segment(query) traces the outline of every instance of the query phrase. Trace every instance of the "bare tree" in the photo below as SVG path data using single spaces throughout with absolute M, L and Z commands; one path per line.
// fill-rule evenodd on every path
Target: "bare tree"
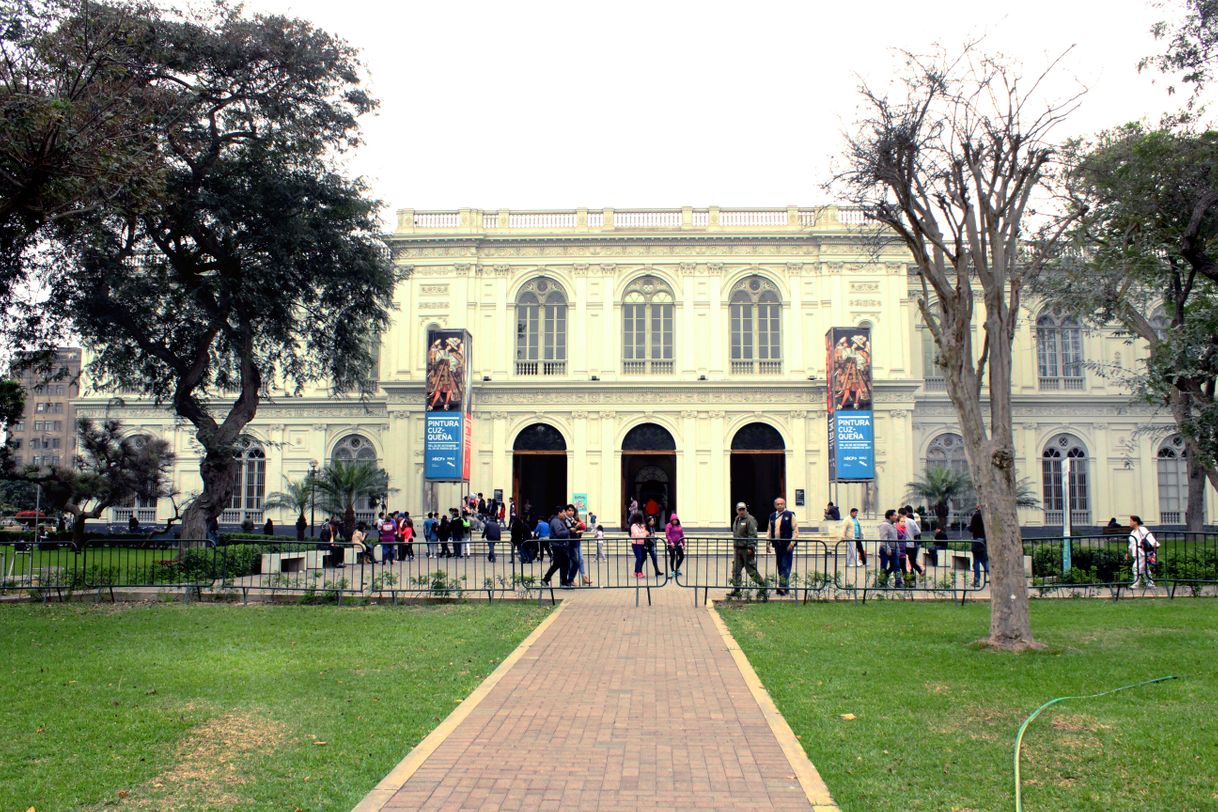
M 983 506 L 992 576 L 989 646 L 1016 651 L 1037 646 L 1031 630 L 1018 515 L 1011 399 L 1012 348 L 1025 280 L 1039 268 L 1064 225 L 1056 223 L 1033 241 L 1024 242 L 1025 224 L 1054 151 L 1047 134 L 1076 106 L 1077 98 L 1030 107 L 1044 73 L 1025 87 L 1015 67 L 979 53 L 971 44 L 958 57 L 905 55 L 904 87 L 895 98 L 863 85 L 861 92 L 867 113 L 847 142 L 846 167 L 831 184 L 863 209 L 882 235 L 901 241 L 910 251 L 923 287 L 917 304 L 936 345 L 936 364 L 944 369 L 947 391 L 957 415 L 972 478 Z M 982 323 L 980 348 L 974 345 L 974 318 Z

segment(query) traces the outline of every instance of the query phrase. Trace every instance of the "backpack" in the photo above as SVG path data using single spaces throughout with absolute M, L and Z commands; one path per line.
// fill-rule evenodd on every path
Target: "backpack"
M 1141 538 L 1141 546 L 1143 551 L 1149 553 L 1154 552 L 1155 548 L 1153 535 L 1148 531 L 1146 535 Z

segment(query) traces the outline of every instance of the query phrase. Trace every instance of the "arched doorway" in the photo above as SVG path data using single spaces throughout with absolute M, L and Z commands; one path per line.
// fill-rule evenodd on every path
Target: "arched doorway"
M 736 503 L 742 501 L 748 505 L 750 512 L 762 527 L 773 508 L 773 501 L 778 495 L 785 495 L 785 444 L 780 434 L 771 426 L 761 423 L 750 423 L 739 429 L 732 438 L 730 470 L 731 476 L 731 504 L 724 507 L 728 512 L 734 514 L 733 508 Z M 794 507 L 792 499 L 788 498 L 789 506 Z
M 644 423 L 631 429 L 622 441 L 622 492 L 624 496 L 622 508 L 622 529 L 627 528 L 629 502 L 636 500 L 642 512 L 655 516 L 658 527 L 662 527 L 669 515 L 677 510 L 675 441 L 667 430 L 655 423 Z
M 512 494 L 521 513 L 528 520 L 535 520 L 540 516 L 549 517 L 557 506 L 568 502 L 567 485 L 567 452 L 564 437 L 553 427 L 539 422 L 523 428 L 517 435 L 513 444 L 513 473 Z

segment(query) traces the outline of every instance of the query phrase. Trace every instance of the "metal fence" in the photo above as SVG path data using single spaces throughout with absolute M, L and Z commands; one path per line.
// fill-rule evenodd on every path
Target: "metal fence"
M 784 542 L 777 549 L 766 539 L 757 539 L 755 545 L 739 544 L 730 537 L 688 537 L 684 539 L 684 560 L 675 577 L 678 586 L 693 590 L 695 606 L 700 592 L 704 603 L 710 596 L 710 590 L 730 590 L 729 595 L 764 600 L 787 597 L 806 601 L 832 585 L 828 548 L 824 542 L 817 540 L 799 540 L 789 552 Z
M 751 556 L 730 537 L 687 536 L 682 547 L 669 549 L 661 536 L 639 550 L 628 537 L 585 538 L 563 544 L 530 539 L 518 547 L 507 540 L 401 544 L 331 545 L 311 541 L 239 540 L 217 544 L 206 541 L 95 541 L 79 546 L 70 542 L 0 541 L 0 593 L 29 592 L 46 598 L 79 592 L 147 588 L 180 590 L 187 598 L 207 592 L 236 594 L 269 593 L 308 599 L 359 597 L 396 601 L 401 598 L 471 596 L 555 599 L 556 589 L 634 589 L 637 606 L 671 581 L 705 603 L 713 589 L 744 598 L 809 600 L 821 596 L 865 601 L 871 595 L 964 599 L 989 587 L 984 542 L 955 541 L 907 546 L 893 555 L 877 540 L 843 541 L 799 540 L 790 552 L 759 538 Z M 1127 534 L 1024 539 L 1024 570 L 1033 596 L 1046 597 L 1108 591 L 1115 600 L 1132 592 L 1133 564 Z M 1218 535 L 1165 531 L 1155 534 L 1160 546 L 1137 590 L 1139 594 L 1218 594 Z

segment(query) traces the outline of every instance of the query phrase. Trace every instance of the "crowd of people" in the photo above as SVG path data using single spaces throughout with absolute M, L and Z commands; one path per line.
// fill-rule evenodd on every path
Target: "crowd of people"
M 538 516 L 527 502 L 524 510 L 517 510 L 514 498 L 507 503 L 478 494 L 445 512 L 428 512 L 417 526 L 409 511 L 381 512 L 372 528 L 360 521 L 349 539 L 344 539 L 340 519 L 334 515 L 322 527 L 319 540 L 330 547 L 332 565 L 342 567 L 344 551 L 349 545 L 357 563 L 413 561 L 418 553 L 429 559 L 470 557 L 469 541 L 484 540 L 487 561 L 496 562 L 496 547 L 507 528 L 510 560 L 526 564 L 551 562 L 541 581 L 548 586 L 557 572 L 560 588 L 571 589 L 578 584 L 593 585 L 583 554 L 583 537 L 593 528 L 596 560 L 606 560 L 605 532 L 592 513 L 585 520 L 571 503 Z M 933 528 L 933 543 L 923 546 L 922 537 L 932 526 L 909 505 L 886 511 L 873 536 L 866 533 L 855 507 L 841 520 L 839 508 L 830 501 L 823 512 L 831 532 L 845 543 L 846 567 L 868 566 L 868 541 L 878 541 L 878 569 L 897 588 L 915 588 L 919 578 L 926 579 L 926 566 L 937 567 L 948 538 L 942 525 Z M 633 501 L 628 521 L 628 534 L 634 559 L 634 577 L 645 578 L 648 562 L 656 577 L 679 578 L 686 555 L 685 528 L 674 512 L 660 530 L 658 511 L 645 512 Z M 777 498 L 765 524 L 765 537 L 776 558 L 777 595 L 788 595 L 800 524 L 782 496 Z M 756 565 L 761 527 L 744 502 L 739 502 L 732 526 L 734 553 L 731 572 L 732 598 L 740 595 L 741 578 L 746 572 L 757 585 L 765 583 Z M 1137 516 L 1131 516 L 1128 554 L 1133 577 L 1132 586 L 1154 587 L 1151 575 L 1156 562 L 1157 541 Z M 981 504 L 977 506 L 968 525 L 974 589 L 989 579 L 989 558 Z M 656 550 L 663 543 L 666 561 L 662 567 Z M 379 562 L 373 549 L 379 545 Z

